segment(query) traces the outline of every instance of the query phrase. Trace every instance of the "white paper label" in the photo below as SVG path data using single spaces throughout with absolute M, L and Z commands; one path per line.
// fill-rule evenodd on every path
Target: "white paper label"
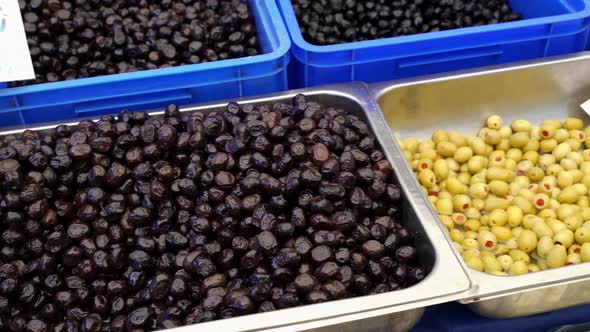
M 24 29 L 22 18 L 17 0 L 0 0 L 0 82 L 16 81 L 21 80 L 34 79 L 35 75 Z
M 590 100 L 588 100 L 579 106 L 582 108 L 589 116 L 590 114 Z

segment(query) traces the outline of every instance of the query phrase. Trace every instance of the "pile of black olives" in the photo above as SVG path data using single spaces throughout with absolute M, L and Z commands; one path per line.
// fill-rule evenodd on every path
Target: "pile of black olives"
M 354 0 L 291 0 L 304 38 L 310 43 L 320 45 L 327 45 L 385 38 L 415 34 L 514 21 L 522 19 L 521 15 L 512 10 L 508 0 L 372 0 L 368 1 Z
M 143 112 L 122 111 L 116 117 L 106 115 L 95 121 L 85 120 L 73 127 L 61 125 L 50 132 L 25 132 L 0 138 L 0 330 L 37 332 L 84 331 L 147 331 L 370 294 L 392 291 L 421 282 L 427 271 L 418 263 L 413 234 L 403 225 L 400 188 L 392 182 L 393 170 L 365 122 L 341 109 L 324 106 L 298 94 L 290 105 L 282 103 L 253 105 L 228 104 L 225 108 L 209 113 L 182 113 L 175 104 L 168 106 L 162 116 L 150 116 Z
M 256 28 L 247 0 L 56 0 L 19 0 L 30 52 L 36 74 L 36 80 L 10 83 L 14 86 L 74 79 L 207 62 L 256 55 L 260 52 Z

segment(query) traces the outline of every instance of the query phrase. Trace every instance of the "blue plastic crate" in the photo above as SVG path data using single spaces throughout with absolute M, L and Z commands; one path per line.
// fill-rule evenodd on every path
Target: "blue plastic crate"
M 282 91 L 288 89 L 287 67 L 290 60 L 289 50 L 291 43 L 274 0 L 249 0 L 250 6 L 257 28 L 263 54 L 257 56 L 206 63 L 112 75 L 68 81 L 1 89 L 3 83 L 0 83 L 0 127 L 61 120 L 117 112 L 123 109 L 141 109 L 161 107 L 171 103 L 182 105 Z
M 590 21 L 590 5 L 583 0 L 510 0 L 512 7 L 524 16 L 525 20 L 513 22 L 375 40 L 324 46 L 313 45 L 305 41 L 302 35 L 290 0 L 276 0 L 292 40 L 292 59 L 289 70 L 291 88 L 298 88 L 338 82 L 355 81 L 375 82 L 470 68 L 576 52 L 585 50 L 588 42 Z

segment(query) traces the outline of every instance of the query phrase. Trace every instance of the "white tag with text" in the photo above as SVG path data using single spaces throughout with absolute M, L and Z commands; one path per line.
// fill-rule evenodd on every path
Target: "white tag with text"
M 18 0 L 0 0 L 0 82 L 4 82 L 34 79 L 35 75 L 33 66 L 24 29 L 23 22 L 19 7 Z

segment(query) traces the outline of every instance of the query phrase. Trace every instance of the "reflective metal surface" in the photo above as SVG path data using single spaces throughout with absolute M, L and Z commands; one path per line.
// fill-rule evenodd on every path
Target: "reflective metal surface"
M 422 264 L 428 269 L 429 273 L 427 278 L 413 287 L 398 291 L 299 307 L 198 324 L 170 330 L 177 332 L 216 331 L 299 331 L 306 330 L 326 332 L 345 331 L 375 331 L 402 332 L 410 330 L 420 318 L 426 306 L 456 300 L 465 297 L 471 286 L 463 267 L 446 240 L 444 232 L 435 222 L 423 202 L 415 204 L 411 199 L 404 202 L 403 220 L 408 229 L 416 234 L 418 242 L 417 247 Z M 344 109 L 367 121 L 390 162 L 395 166 L 403 162 L 403 157 L 394 142 L 388 128 L 370 95 L 366 85 L 359 83 L 344 84 L 286 92 L 266 97 L 243 99 L 237 101 L 241 104 L 251 104 L 281 102 L 289 103 L 297 93 L 304 93 L 312 100 L 327 106 Z M 214 104 L 182 108 L 182 112 L 207 112 L 223 109 L 228 102 L 221 102 Z M 403 181 L 401 185 L 406 197 L 416 196 L 419 192 L 419 188 L 409 181 Z M 396 169 L 396 177 L 407 178 L 413 175 L 406 168 Z M 34 128 L 38 130 L 49 130 L 54 128 L 55 124 Z M 6 131 L 0 134 L 18 133 L 25 128 L 20 128 Z
M 546 62 L 532 62 L 513 67 L 467 72 L 451 76 L 393 83 L 382 83 L 371 86 L 371 90 L 381 109 L 394 135 L 401 138 L 413 137 L 430 138 L 435 129 L 456 130 L 464 134 L 475 134 L 490 114 L 499 114 L 507 124 L 516 119 L 526 119 L 537 125 L 544 119 L 565 119 L 568 115 L 586 118 L 586 125 L 590 124 L 588 116 L 578 106 L 590 98 L 590 53 L 582 53 L 572 56 L 555 58 Z M 474 311 L 485 316 L 501 318 L 515 317 L 544 312 L 590 302 L 590 264 L 583 264 L 519 276 L 500 277 L 472 270 L 462 263 L 467 271 L 474 286 L 470 295 L 462 300 Z M 417 198 L 425 208 L 424 214 L 429 213 L 431 223 L 439 219 L 421 191 Z M 413 174 L 402 179 L 410 186 L 419 186 Z M 407 169 L 411 169 L 405 159 L 402 165 Z

